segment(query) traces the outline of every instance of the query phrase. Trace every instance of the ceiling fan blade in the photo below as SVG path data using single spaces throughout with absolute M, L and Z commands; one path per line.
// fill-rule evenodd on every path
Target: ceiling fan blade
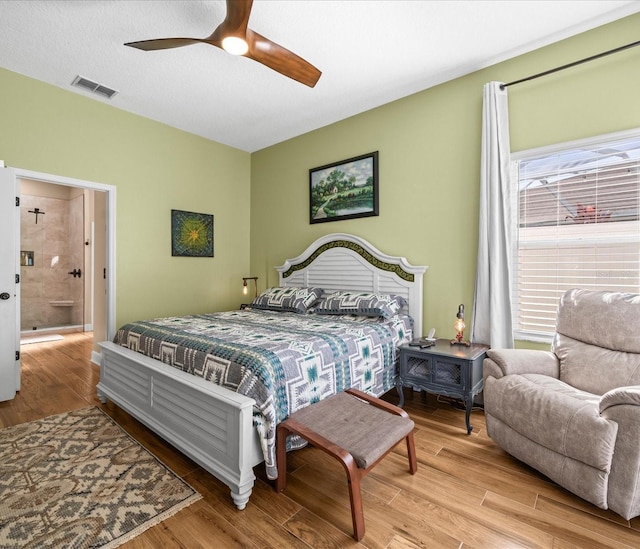
M 191 45 L 193 44 L 205 42 L 203 39 L 191 38 L 165 38 L 161 39 L 153 39 L 126 43 L 123 45 L 146 51 L 150 51 L 175 48 Z
M 246 34 L 246 39 L 249 46 L 249 51 L 244 55 L 284 75 L 310 87 L 314 87 L 323 73 L 313 65 L 287 49 L 266 38 L 248 28 Z

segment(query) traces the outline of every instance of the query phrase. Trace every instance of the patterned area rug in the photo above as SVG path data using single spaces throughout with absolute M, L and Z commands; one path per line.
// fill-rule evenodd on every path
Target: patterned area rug
M 0 548 L 113 548 L 125 542 L 201 498 L 199 494 L 135 441 L 98 408 L 90 407 L 7 428 L 0 430 Z

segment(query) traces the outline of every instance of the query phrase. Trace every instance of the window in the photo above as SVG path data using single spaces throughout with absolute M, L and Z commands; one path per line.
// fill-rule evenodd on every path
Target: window
M 519 188 L 515 194 L 514 253 L 513 285 L 514 331 L 516 338 L 548 342 L 554 332 L 558 300 L 567 289 L 578 288 L 640 293 L 640 130 L 512 154 L 512 175 Z

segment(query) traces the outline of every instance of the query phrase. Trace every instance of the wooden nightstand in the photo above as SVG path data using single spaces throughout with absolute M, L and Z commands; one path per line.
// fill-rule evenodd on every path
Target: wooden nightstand
M 400 397 L 399 404 L 401 408 L 404 404 L 404 396 L 403 387 L 410 387 L 432 393 L 461 398 L 465 405 L 467 434 L 471 433 L 470 415 L 474 397 L 483 389 L 483 378 L 482 363 L 489 347 L 481 344 L 473 344 L 469 346 L 451 345 L 450 340 L 438 339 L 435 345 L 427 348 L 414 347 L 406 344 L 399 347 L 400 355 L 400 369 L 397 382 L 397 389 Z

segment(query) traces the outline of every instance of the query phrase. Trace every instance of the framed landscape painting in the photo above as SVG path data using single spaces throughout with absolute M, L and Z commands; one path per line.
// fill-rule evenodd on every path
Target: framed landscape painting
M 311 169 L 309 173 L 310 195 L 310 224 L 373 216 L 378 216 L 378 150 L 371 153 Z
M 205 257 L 214 257 L 214 252 L 213 215 L 177 210 L 171 210 L 171 226 L 172 248 L 172 256 Z

